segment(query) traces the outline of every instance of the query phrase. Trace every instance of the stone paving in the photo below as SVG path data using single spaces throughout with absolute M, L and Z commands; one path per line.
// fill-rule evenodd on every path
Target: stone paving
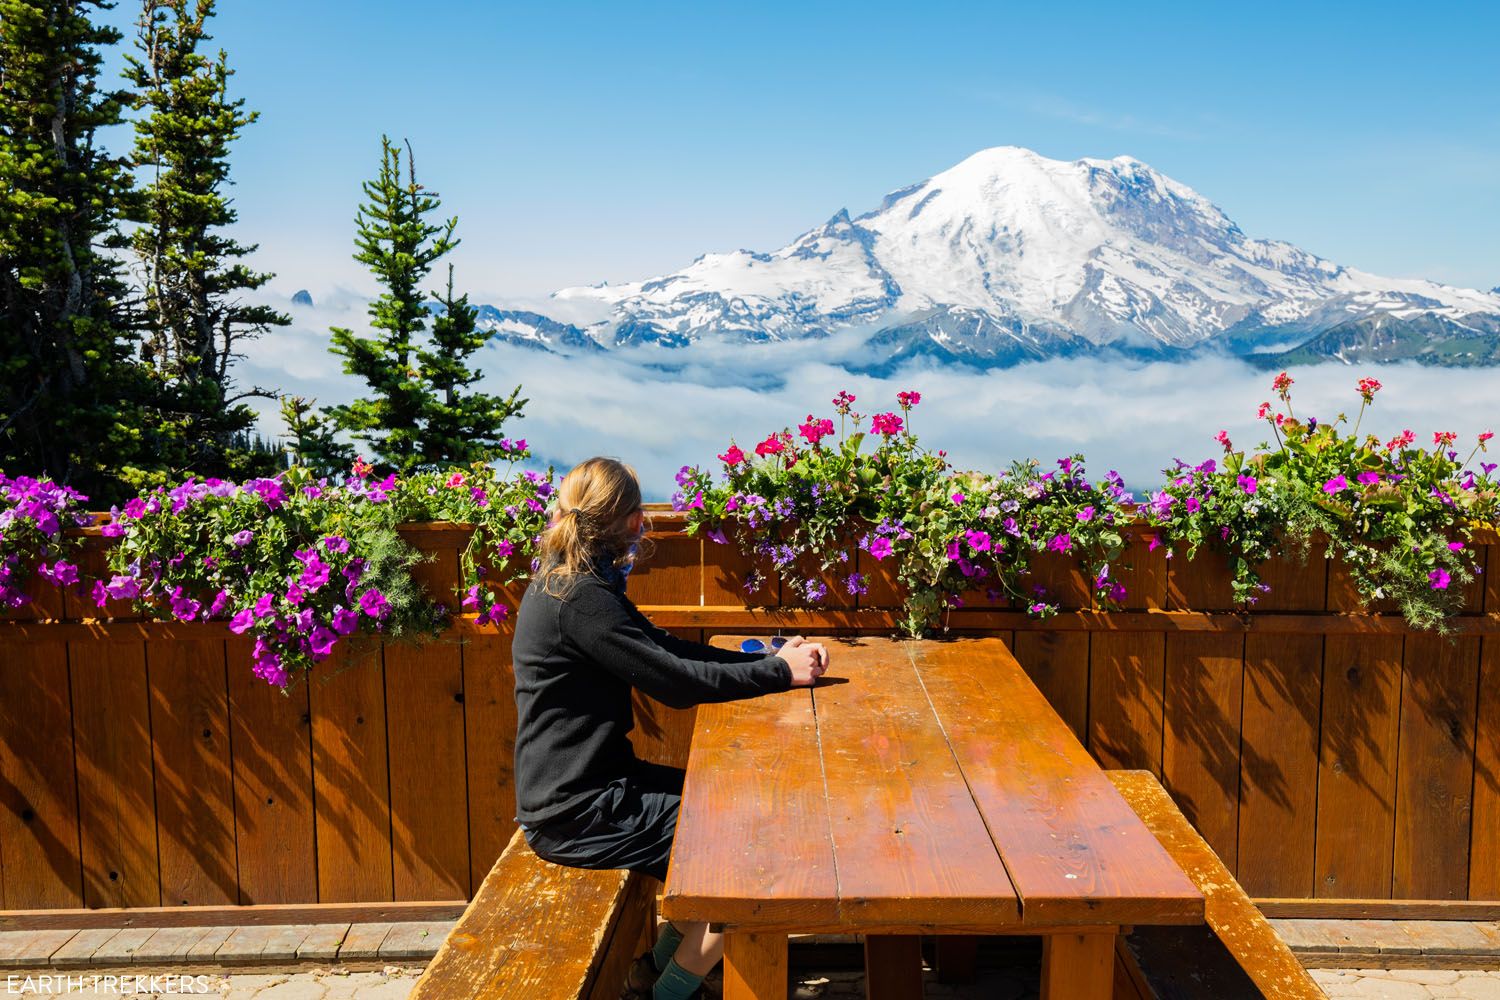
M 168 994 L 163 983 L 152 993 L 148 980 L 138 984 L 118 980 L 91 982 L 92 974 L 72 973 L 74 989 L 67 989 L 61 979 L 49 981 L 38 978 L 28 984 L 22 972 L 10 981 L 0 976 L 0 995 L 46 996 L 61 995 L 129 996 L 200 995 L 240 1000 L 406 1000 L 421 970 L 394 966 L 381 971 L 351 972 L 335 969 L 279 974 L 205 975 L 189 982 L 179 982 L 173 994 Z M 1458 998 L 1462 1000 L 1500 1000 L 1500 971 L 1384 970 L 1319 970 L 1311 973 L 1331 998 L 1362 998 L 1366 1000 L 1426 1000 L 1430 998 Z M 941 984 L 928 972 L 924 995 L 932 1000 L 1030 1000 L 1037 996 L 1037 968 L 1024 960 L 1001 965 L 988 963 L 980 968 L 975 983 L 960 985 Z M 846 969 L 803 969 L 796 972 L 788 1000 L 861 1000 L 864 996 L 863 973 Z

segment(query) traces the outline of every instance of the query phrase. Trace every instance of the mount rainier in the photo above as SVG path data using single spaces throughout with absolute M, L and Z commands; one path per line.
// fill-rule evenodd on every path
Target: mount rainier
M 848 367 L 884 371 L 913 356 L 990 368 L 1050 357 L 1117 352 L 1139 357 L 1180 357 L 1212 351 L 1244 355 L 1270 365 L 1334 358 L 1348 362 L 1410 359 L 1448 365 L 1500 365 L 1500 291 L 1484 292 L 1421 280 L 1384 278 L 1333 263 L 1284 242 L 1251 238 L 1202 195 L 1130 157 L 1057 161 L 1014 146 L 981 151 L 948 170 L 888 195 L 877 209 L 852 218 L 845 209 L 777 251 L 708 253 L 677 272 L 637 282 L 565 289 L 553 294 L 560 310 L 606 316 L 587 326 L 568 325 L 537 313 L 483 307 L 480 321 L 501 340 L 561 353 L 677 348 L 701 341 L 770 342 L 848 335 Z

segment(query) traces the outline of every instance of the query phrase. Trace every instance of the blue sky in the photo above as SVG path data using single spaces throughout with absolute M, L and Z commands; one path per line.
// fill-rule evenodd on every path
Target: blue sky
M 1216 4 L 784 3 L 485 3 L 448 0 L 222 0 L 215 33 L 238 71 L 233 88 L 263 115 L 234 153 L 242 237 L 263 244 L 257 264 L 279 272 L 278 290 L 372 287 L 349 257 L 358 185 L 375 167 L 381 131 L 413 141 L 420 176 L 461 219 L 458 282 L 484 300 L 534 296 L 564 285 L 636 278 L 673 269 L 708 250 L 776 247 L 844 207 L 864 211 L 888 191 L 930 175 L 987 146 L 1017 143 L 1056 158 L 1132 154 L 1207 195 L 1252 235 L 1286 239 L 1334 260 L 1373 271 L 1483 287 L 1500 286 L 1500 60 L 1493 58 L 1500 13 L 1490 4 Z M 135 5 L 124 0 L 110 17 L 128 25 Z

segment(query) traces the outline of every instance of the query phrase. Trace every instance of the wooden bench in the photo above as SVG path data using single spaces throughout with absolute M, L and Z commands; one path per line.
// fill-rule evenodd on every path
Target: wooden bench
M 483 882 L 475 896 L 418 981 L 411 1000 L 617 1000 L 631 961 L 647 947 L 654 923 L 656 880 L 623 871 L 592 871 L 556 866 L 535 856 L 518 830 Z
M 1203 997 L 1225 1000 L 1264 998 L 1271 1000 L 1321 1000 L 1326 996 L 1204 840 L 1198 835 L 1151 772 L 1143 771 L 1109 771 L 1110 781 L 1205 897 L 1206 924 L 1193 927 L 1139 927 L 1121 940 L 1118 950 L 1116 1000 L 1168 1000 Z

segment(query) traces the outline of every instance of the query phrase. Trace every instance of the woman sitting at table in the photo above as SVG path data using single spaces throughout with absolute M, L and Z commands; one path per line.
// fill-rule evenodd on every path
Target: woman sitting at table
M 776 654 L 729 651 L 677 638 L 651 624 L 625 595 L 625 585 L 645 523 L 640 487 L 632 469 L 613 459 L 592 458 L 573 468 L 561 482 L 552 522 L 541 538 L 540 565 L 519 607 L 513 646 L 518 726 L 515 749 L 515 781 L 519 824 L 536 855 L 557 864 L 588 869 L 629 869 L 665 881 L 683 787 L 684 771 L 638 760 L 626 735 L 633 728 L 632 687 L 676 709 L 745 698 L 813 684 L 828 666 L 827 649 L 794 636 Z M 723 940 L 703 923 L 665 926 L 653 950 L 637 959 L 627 980 L 624 996 L 687 1000 L 722 956 Z

